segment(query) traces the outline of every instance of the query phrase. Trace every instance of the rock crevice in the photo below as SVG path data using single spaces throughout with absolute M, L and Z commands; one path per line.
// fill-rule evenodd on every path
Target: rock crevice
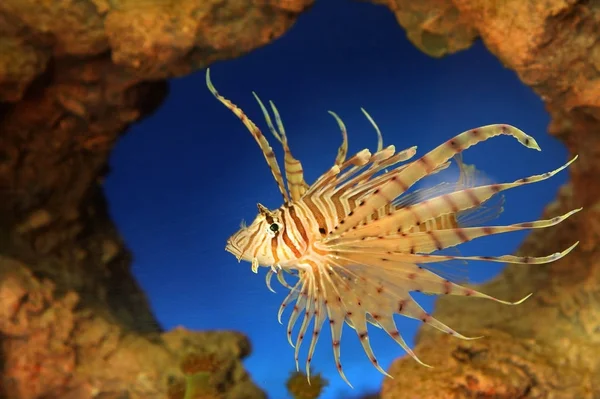
M 0 3 L 0 360 L 4 366 L 0 393 L 12 399 L 71 398 L 163 398 L 167 393 L 169 379 L 182 377 L 179 362 L 190 349 L 221 353 L 228 365 L 227 379 L 217 381 L 225 398 L 262 398 L 265 394 L 255 387 L 239 362 L 251 350 L 246 339 L 235 332 L 162 332 L 150 310 L 146 297 L 130 273 L 130 256 L 107 213 L 101 186 L 111 148 L 128 126 L 155 111 L 168 93 L 165 79 L 190 73 L 216 61 L 237 57 L 280 37 L 313 0 L 258 0 L 250 2 L 227 0 L 54 0 L 5 0 Z M 548 130 L 580 158 L 570 169 L 571 180 L 544 212 L 548 218 L 583 205 L 584 211 L 550 232 L 531 234 L 523 245 L 523 253 L 544 256 L 579 240 L 578 249 L 559 262 L 543 267 L 510 267 L 481 290 L 508 300 L 533 291 L 537 294 L 522 306 L 506 308 L 490 302 L 441 298 L 435 316 L 466 334 L 485 335 L 489 339 L 465 343 L 423 329 L 415 352 L 437 367 L 432 371 L 400 358 L 389 371 L 398 378 L 384 381 L 382 398 L 457 398 L 461 397 L 502 398 L 591 398 L 600 395 L 600 364 L 593 354 L 600 352 L 600 200 L 600 5 L 594 0 L 549 0 L 544 2 L 511 0 L 372 0 L 390 8 L 414 45 L 435 58 L 468 48 L 478 38 L 544 100 L 552 119 Z
M 228 381 L 218 381 L 224 398 L 262 398 L 265 394 L 254 386 L 239 361 L 249 353 L 249 343 L 241 335 L 229 332 L 162 332 L 139 285 L 130 273 L 131 257 L 108 215 L 101 184 L 112 146 L 129 125 L 151 114 L 163 101 L 168 91 L 165 79 L 186 74 L 218 61 L 237 57 L 274 40 L 291 27 L 298 15 L 312 4 L 309 0 L 240 2 L 227 0 L 122 0 L 116 1 L 94 0 L 7 0 L 0 2 L 0 192 L 0 288 L 0 340 L 4 370 L 0 393 L 12 399 L 59 398 L 165 398 L 169 379 L 182 373 L 177 366 L 187 351 L 204 348 L 226 357 Z
M 587 0 L 553 0 L 544 2 L 508 0 L 428 0 L 418 3 L 407 0 L 375 0 L 393 10 L 411 41 L 424 52 L 433 56 L 444 56 L 468 47 L 476 38 L 480 38 L 491 52 L 539 95 L 551 117 L 549 132 L 564 142 L 572 156 L 579 155 L 578 160 L 569 168 L 570 182 L 561 188 L 557 200 L 546 207 L 543 218 L 550 218 L 580 207 L 584 210 L 558 228 L 532 232 L 518 251 L 522 254 L 541 256 L 556 252 L 580 240 L 578 248 L 566 257 L 549 265 L 530 267 L 511 265 L 496 279 L 477 288 L 493 296 L 513 301 L 532 291 L 536 295 L 518 307 L 508 307 L 485 301 L 475 301 L 462 298 L 439 298 L 436 307 L 435 316 L 463 333 L 473 336 L 485 335 L 486 339 L 465 343 L 424 329 L 420 331 L 415 352 L 426 362 L 436 367 L 432 370 L 416 367 L 411 359 L 402 358 L 393 364 L 389 373 L 398 378 L 384 380 L 382 398 L 418 397 L 423 398 L 592 398 L 600 395 L 600 362 L 595 354 L 600 352 L 600 215 L 600 67 L 600 3 Z M 456 358 L 456 353 L 473 355 Z M 414 19 L 407 23 L 407 11 Z

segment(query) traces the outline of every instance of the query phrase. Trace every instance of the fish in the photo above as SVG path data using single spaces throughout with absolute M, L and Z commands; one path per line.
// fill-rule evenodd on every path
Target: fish
M 476 167 L 462 163 L 462 152 L 474 145 L 500 135 L 511 136 L 528 149 L 542 151 L 534 138 L 512 125 L 493 124 L 466 130 L 415 159 L 417 146 L 397 151 L 394 145 L 384 146 L 381 131 L 371 116 L 361 107 L 363 113 L 375 129 L 378 139 L 376 151 L 372 153 L 366 148 L 348 157 L 348 136 L 345 124 L 335 112 L 329 111 L 341 131 L 342 141 L 332 166 L 309 185 L 305 181 L 302 163 L 291 153 L 281 116 L 274 103 L 269 100 L 272 116 L 257 94 L 253 92 L 271 133 L 283 148 L 284 164 L 283 173 L 266 137 L 241 109 L 218 92 L 212 82 L 207 67 L 206 84 L 212 95 L 236 116 L 253 136 L 263 154 L 283 199 L 280 208 L 270 209 L 259 203 L 257 217 L 249 224 L 245 224 L 227 239 L 225 250 L 241 261 L 249 262 L 254 273 L 261 267 L 268 268 L 265 279 L 268 289 L 272 290 L 271 282 L 273 275 L 289 292 L 279 307 L 278 319 L 281 324 L 284 311 L 291 307 L 286 331 L 299 370 L 299 350 L 303 342 L 310 339 L 305 365 L 306 373 L 310 380 L 310 366 L 323 325 L 329 323 L 334 362 L 340 377 L 352 388 L 341 364 L 341 338 L 344 324 L 354 330 L 371 364 L 385 376 L 391 377 L 380 365 L 370 345 L 368 325 L 383 329 L 415 362 L 427 367 L 406 343 L 394 320 L 394 315 L 412 318 L 452 336 L 466 340 L 481 338 L 465 336 L 438 320 L 422 308 L 410 293 L 417 292 L 435 295 L 453 295 L 483 298 L 507 305 L 519 305 L 533 294 L 513 302 L 499 299 L 461 284 L 436 271 L 435 266 L 450 261 L 480 261 L 535 265 L 550 263 L 564 257 L 577 246 L 578 241 L 565 250 L 545 256 L 468 256 L 443 254 L 443 251 L 480 237 L 525 230 L 546 228 L 557 225 L 581 210 L 576 209 L 554 218 L 506 225 L 481 225 L 481 221 L 494 219 L 504 209 L 503 191 L 547 180 L 572 164 L 578 156 L 552 171 L 519 179 L 511 183 L 495 183 L 481 179 Z M 416 183 L 449 167 L 453 161 L 460 167 L 459 179 L 454 183 L 443 182 L 429 188 L 409 191 Z M 302 320 L 295 340 L 291 333 L 301 316 Z M 290 275 L 297 279 L 294 283 L 287 282 Z M 307 330 L 312 320 L 312 331 Z

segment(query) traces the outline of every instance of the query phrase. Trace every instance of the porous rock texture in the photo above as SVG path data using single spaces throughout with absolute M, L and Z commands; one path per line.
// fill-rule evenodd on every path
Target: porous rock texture
M 251 381 L 239 361 L 250 352 L 249 342 L 235 332 L 160 331 L 146 299 L 130 272 L 130 256 L 107 214 L 101 185 L 111 147 L 129 125 L 156 110 L 167 94 L 166 78 L 190 73 L 213 62 L 239 56 L 282 35 L 313 0 L 1 0 L 0 5 L 0 346 L 0 394 L 10 399 L 164 398 L 169 378 L 180 378 L 179 362 L 185 353 L 196 350 L 213 352 L 228 360 L 219 381 L 225 398 L 261 398 L 265 396 Z M 570 168 L 571 179 L 544 213 L 549 217 L 583 205 L 584 211 L 553 229 L 531 234 L 522 247 L 522 254 L 547 255 L 580 240 L 580 246 L 563 260 L 543 267 L 514 266 L 481 290 L 504 299 L 516 299 L 531 291 L 536 295 L 518 307 L 504 307 L 488 301 L 457 297 L 443 298 L 437 304 L 436 316 L 466 334 L 487 336 L 483 340 L 466 342 L 423 329 L 415 352 L 435 369 L 425 369 L 406 357 L 395 362 L 382 388 L 382 398 L 594 398 L 600 396 L 600 169 L 600 2 L 596 0 L 371 0 L 389 7 L 416 46 L 436 58 L 467 48 L 477 38 L 540 95 L 552 117 L 550 132 L 581 158 Z
M 543 266 L 511 265 L 494 281 L 479 287 L 483 292 L 508 300 L 516 300 L 531 292 L 535 295 L 521 305 L 512 307 L 476 299 L 446 296 L 437 302 L 435 316 L 465 335 L 486 337 L 476 341 L 463 341 L 425 328 L 420 331 L 415 351 L 420 358 L 435 368 L 427 369 L 406 357 L 396 361 L 389 370 L 394 379 L 385 379 L 381 395 L 383 399 L 418 398 L 426 399 L 467 398 L 600 398 L 600 1 L 588 0 L 372 0 L 390 8 L 407 32 L 409 39 L 424 52 L 435 57 L 444 56 L 468 47 L 479 37 L 507 68 L 511 69 L 542 98 L 552 119 L 548 132 L 564 142 L 571 156 L 579 155 L 579 159 L 569 168 L 570 182 L 560 189 L 557 200 L 545 208 L 544 217 L 550 218 L 582 206 L 584 210 L 555 228 L 531 233 L 519 250 L 520 255 L 543 256 L 562 250 L 579 240 L 581 244 L 562 260 Z M 498 153 L 500 163 L 511 160 Z
M 224 398 L 265 398 L 264 393 L 255 386 L 239 361 L 251 352 L 248 339 L 236 332 L 161 331 L 151 312 L 146 297 L 130 273 L 130 256 L 108 215 L 101 186 L 111 148 L 129 125 L 154 111 L 168 94 L 165 79 L 190 73 L 216 61 L 238 57 L 279 37 L 293 24 L 298 14 L 311 5 L 309 0 L 1 0 L 0 5 L 0 365 L 0 397 L 11 399 L 166 398 L 168 381 L 183 377 L 178 366 L 185 354 L 195 351 L 216 353 L 224 367 L 215 379 Z

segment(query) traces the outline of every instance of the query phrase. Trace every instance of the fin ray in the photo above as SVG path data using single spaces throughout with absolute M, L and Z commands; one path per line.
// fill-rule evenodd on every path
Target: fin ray
M 207 67 L 206 74 L 206 84 L 213 96 L 223 104 L 227 108 L 238 117 L 250 132 L 260 148 L 276 182 L 285 202 L 289 202 L 290 198 L 283 181 L 283 177 L 275 155 L 266 138 L 258 127 L 247 117 L 243 111 L 229 100 L 218 93 L 210 78 L 210 69 Z
M 510 135 L 516 138 L 520 143 L 529 148 L 541 150 L 534 139 L 516 127 L 505 125 L 488 125 L 461 133 L 432 150 L 419 159 L 411 163 L 400 172 L 391 172 L 390 180 L 385 183 L 369 197 L 361 202 L 355 211 L 343 218 L 334 228 L 333 236 L 338 236 L 349 230 L 375 211 L 390 202 L 410 188 L 415 183 L 455 155 L 480 142 L 499 135 Z

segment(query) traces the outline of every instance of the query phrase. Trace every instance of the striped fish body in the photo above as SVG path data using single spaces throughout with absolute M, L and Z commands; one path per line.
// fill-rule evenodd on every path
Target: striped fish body
M 273 211 L 258 203 L 259 213 L 250 225 L 241 229 L 229 238 L 226 249 L 241 260 L 253 262 L 258 266 L 267 266 L 276 265 L 282 268 L 295 269 L 313 243 L 322 239 L 326 232 L 338 223 L 340 217 L 348 213 L 357 206 L 357 200 L 347 196 L 338 195 L 315 198 L 304 196 L 294 203 L 284 205 Z M 414 232 L 465 227 L 467 223 L 460 223 L 461 216 L 475 212 L 469 211 L 460 213 L 449 213 L 432 218 L 418 225 L 409 227 L 406 232 Z M 377 220 L 397 209 L 405 206 L 412 200 L 434 194 L 438 194 L 444 190 L 437 186 L 430 189 L 417 191 L 397 202 L 388 204 L 374 212 L 366 221 Z M 465 167 L 460 161 L 461 173 L 457 186 L 468 186 L 460 181 L 472 179 L 476 171 Z M 481 222 L 495 217 L 502 211 L 502 207 L 497 204 L 487 218 L 476 218 Z M 336 215 L 335 219 L 328 219 L 328 215 Z M 253 250 L 244 252 L 242 248 L 250 248 Z
M 510 305 L 519 304 L 529 296 L 515 302 L 507 302 L 459 284 L 434 271 L 435 265 L 443 262 L 476 260 L 522 264 L 543 264 L 562 258 L 574 248 L 577 243 L 562 251 L 542 257 L 442 255 L 440 251 L 480 237 L 521 230 L 555 226 L 581 209 L 576 209 L 564 215 L 548 219 L 502 226 L 481 226 L 482 221 L 491 220 L 502 211 L 502 191 L 546 180 L 567 167 L 574 159 L 553 171 L 520 179 L 510 183 L 493 184 L 478 178 L 474 167 L 462 163 L 461 152 L 480 142 L 499 135 L 510 135 L 527 148 L 540 150 L 534 139 L 517 128 L 507 125 L 489 125 L 462 132 L 415 160 L 416 147 L 398 151 L 392 146 L 383 147 L 380 130 L 370 116 L 363 110 L 377 132 L 378 144 L 375 154 L 364 149 L 347 159 L 347 130 L 339 117 L 331 112 L 341 130 L 343 139 L 333 166 L 309 186 L 304 180 L 302 165 L 291 153 L 280 116 L 274 104 L 270 102 L 275 124 L 265 106 L 255 93 L 270 131 L 283 147 L 287 187 L 272 149 L 259 128 L 236 106 L 217 92 L 207 70 L 207 85 L 214 96 L 238 117 L 251 133 L 262 151 L 283 198 L 283 205 L 274 211 L 258 204 L 259 211 L 254 221 L 230 237 L 225 248 L 239 259 L 250 262 L 255 273 L 260 266 L 270 267 L 266 274 L 266 283 L 270 290 L 273 275 L 289 292 L 280 307 L 278 317 L 280 322 L 285 309 L 291 308 L 287 325 L 287 337 L 295 352 L 296 365 L 299 369 L 299 347 L 310 337 L 310 342 L 305 365 L 307 374 L 321 330 L 327 319 L 331 331 L 334 360 L 340 376 L 350 385 L 343 371 L 340 352 L 342 328 L 345 324 L 354 329 L 371 363 L 383 374 L 388 375 L 380 366 L 370 345 L 367 324 L 382 329 L 420 364 L 426 366 L 407 345 L 393 320 L 396 314 L 415 319 L 460 339 L 475 339 L 462 335 L 429 314 L 412 298 L 411 292 L 479 297 Z M 454 159 L 461 170 L 457 183 L 443 183 L 428 189 L 409 191 L 419 180 L 446 169 Z M 290 285 L 284 276 L 284 271 L 295 275 L 298 279 Z M 294 340 L 292 332 L 301 317 L 301 322 Z M 308 333 L 308 325 L 312 321 L 312 331 Z

